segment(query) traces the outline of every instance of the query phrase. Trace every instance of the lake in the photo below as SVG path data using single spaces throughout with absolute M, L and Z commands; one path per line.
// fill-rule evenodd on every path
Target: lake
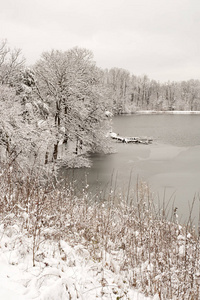
M 76 188 L 82 189 L 86 179 L 89 186 L 88 190 L 95 196 L 95 191 L 102 191 L 102 199 L 110 190 L 114 194 L 121 194 L 126 198 L 129 190 L 135 189 L 138 180 L 142 180 L 146 182 L 154 195 L 155 201 L 166 202 L 170 199 L 178 209 L 179 220 L 183 223 L 188 219 L 190 207 L 195 196 L 196 199 L 194 206 L 193 217 L 196 224 L 199 217 L 200 171 L 200 115 L 156 114 L 135 114 L 133 115 L 127 115 L 117 116 L 113 118 L 113 131 L 122 136 L 137 136 L 141 137 L 145 136 L 154 138 L 152 144 L 145 145 L 141 144 L 126 144 L 113 141 L 113 145 L 116 149 L 117 153 L 105 156 L 97 157 L 92 158 L 93 164 L 92 169 L 68 171 L 68 177 L 70 172 L 73 172 L 74 179 L 76 179 Z

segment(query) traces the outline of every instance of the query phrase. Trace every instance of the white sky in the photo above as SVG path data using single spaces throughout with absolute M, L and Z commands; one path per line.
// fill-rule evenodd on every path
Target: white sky
M 40 57 L 41 53 L 52 49 L 67 50 L 75 46 L 87 48 L 94 53 L 94 59 L 99 67 L 106 68 L 118 67 L 129 70 L 131 74 L 140 75 L 146 74 L 152 79 L 161 81 L 173 80 L 178 81 L 192 79 L 200 79 L 200 0 L 0 0 L 0 39 L 7 39 L 11 47 L 21 48 L 28 64 L 32 64 Z

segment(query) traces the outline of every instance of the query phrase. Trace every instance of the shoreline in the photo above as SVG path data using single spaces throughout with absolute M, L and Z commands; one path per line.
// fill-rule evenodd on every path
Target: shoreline
M 125 115 L 140 114 L 185 114 L 183 115 L 188 114 L 200 114 L 200 111 L 162 111 L 146 110 L 140 110 L 142 111 L 137 111 L 129 113 L 123 113 L 120 115 Z

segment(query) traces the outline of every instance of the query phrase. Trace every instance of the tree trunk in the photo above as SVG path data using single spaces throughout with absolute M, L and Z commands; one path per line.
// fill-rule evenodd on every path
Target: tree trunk
M 58 154 L 58 140 L 56 144 L 54 144 L 53 158 L 53 160 L 57 160 Z
M 45 156 L 45 164 L 49 163 L 48 162 L 48 157 L 49 153 L 50 152 L 46 151 Z

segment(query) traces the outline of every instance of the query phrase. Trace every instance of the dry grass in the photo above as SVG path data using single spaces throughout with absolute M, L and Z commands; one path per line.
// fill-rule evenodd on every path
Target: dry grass
M 128 191 L 124 201 L 117 199 L 117 195 L 110 197 L 110 201 L 93 202 L 84 190 L 81 199 L 76 197 L 70 184 L 65 186 L 55 185 L 53 180 L 49 180 L 42 183 L 39 176 L 32 171 L 25 175 L 19 169 L 2 166 L 0 181 L 0 219 L 5 228 L 16 223 L 20 226 L 22 233 L 27 234 L 33 238 L 32 256 L 34 266 L 37 260 L 37 253 L 41 243 L 48 239 L 59 241 L 64 239 L 73 245 L 80 243 L 87 247 L 93 259 L 100 261 L 114 272 L 118 272 L 127 283 L 147 295 L 158 295 L 160 299 L 198 299 L 199 293 L 199 287 L 194 275 L 200 271 L 200 243 L 199 238 L 190 222 L 185 226 L 181 226 L 173 214 L 170 221 L 166 219 L 165 207 L 161 210 L 156 209 L 148 188 L 145 184 L 138 182 L 136 191 L 132 194 Z

